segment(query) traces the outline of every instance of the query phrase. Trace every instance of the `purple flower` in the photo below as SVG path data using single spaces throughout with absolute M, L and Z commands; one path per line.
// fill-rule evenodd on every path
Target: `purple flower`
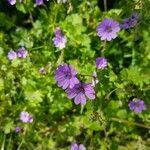
M 103 20 L 105 21 L 100 22 L 96 30 L 97 30 L 97 32 L 98 36 L 102 39 L 101 40 L 111 41 L 111 40 L 116 38 L 117 36 L 117 32 L 121 31 L 120 30 L 120 26 L 119 23 L 115 21 L 110 18 L 108 19 Z
M 16 0 L 9 0 L 7 1 L 11 4 L 9 5 L 15 5 L 16 4 Z
M 32 123 L 33 121 L 33 117 L 27 112 L 24 111 L 20 113 L 20 120 L 25 123 Z
M 90 83 L 78 83 L 80 84 L 76 84 L 72 89 L 67 89 L 66 91 L 68 95 L 68 98 L 73 99 L 74 97 L 74 102 L 77 106 L 78 104 L 85 105 L 86 103 L 86 98 L 88 98 L 92 100 L 95 99 L 95 93 L 94 89 Z
M 18 125 L 15 129 L 15 133 L 16 131 L 17 133 L 21 131 L 21 129 Z
M 141 113 L 144 109 L 145 111 L 146 107 L 144 101 L 139 99 L 135 99 L 137 100 L 130 101 L 128 105 L 130 109 L 138 113 Z
M 46 74 L 46 71 L 44 67 L 41 67 L 39 70 L 40 73 L 42 74 Z
M 20 49 L 19 47 L 17 54 L 19 58 L 26 58 L 28 54 L 27 50 L 23 47 L 21 47 Z
M 64 89 L 69 88 L 73 88 L 75 84 L 78 84 L 79 82 L 79 81 L 76 76 L 77 73 L 76 72 L 72 66 L 67 64 L 62 64 L 61 66 L 60 64 L 56 70 L 55 76 L 55 80 L 57 81 L 59 87 L 62 87 Z
M 134 27 L 137 23 L 137 20 L 136 19 L 126 18 L 123 20 L 123 24 L 121 26 L 122 28 L 127 29 Z
M 66 36 L 63 36 L 60 29 L 58 28 L 56 28 L 55 35 L 56 36 L 52 39 L 54 44 L 56 48 L 62 49 L 66 47 L 66 44 L 67 40 Z
M 106 68 L 108 64 L 107 60 L 103 57 L 99 57 L 97 58 L 96 59 L 96 66 L 98 69 L 102 69 Z
M 127 18 L 123 19 L 123 24 L 120 26 L 125 29 L 129 29 L 135 26 L 136 26 L 137 23 L 139 18 L 139 14 L 135 12 L 134 13 L 133 12 L 129 18 Z
M 93 77 L 92 80 L 92 86 L 95 87 L 96 85 L 97 83 L 98 85 L 99 81 L 97 77 L 97 74 L 94 70 L 92 77 Z
M 82 144 L 79 145 L 75 143 L 71 145 L 71 150 L 86 150 L 85 146 Z
M 9 54 L 7 55 L 9 60 L 13 60 L 17 58 L 17 53 L 15 51 L 11 50 L 7 53 Z
M 131 18 L 134 19 L 138 20 L 139 18 L 139 14 L 136 12 L 134 12 L 131 14 Z
M 43 3 L 43 0 L 36 0 L 36 5 L 41 6 L 39 5 L 43 5 L 44 1 Z

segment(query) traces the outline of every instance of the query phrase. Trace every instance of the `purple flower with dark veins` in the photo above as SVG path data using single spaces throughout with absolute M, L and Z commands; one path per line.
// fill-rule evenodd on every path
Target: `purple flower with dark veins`
M 120 31 L 120 27 L 119 23 L 110 18 L 108 19 L 106 19 L 99 23 L 99 24 L 96 30 L 97 30 L 97 32 L 98 36 L 102 39 L 101 40 L 111 41 L 111 40 L 116 38 L 117 37 L 117 33 Z
M 127 18 L 123 19 L 123 24 L 120 26 L 125 29 L 129 29 L 135 27 L 139 19 L 139 14 L 135 12 L 134 13 L 133 12 L 129 18 Z
M 13 60 L 17 58 L 17 53 L 15 51 L 11 50 L 9 51 L 7 56 L 9 60 Z
M 145 111 L 146 107 L 144 101 L 139 99 L 135 99 L 137 100 L 130 101 L 128 105 L 130 109 L 136 112 L 137 113 L 141 113 L 144 109 Z
M 41 6 L 39 5 L 43 5 L 44 1 L 43 3 L 43 0 L 36 0 L 36 5 Z
M 19 58 L 26 58 L 28 54 L 27 50 L 23 47 L 21 47 L 20 49 L 19 47 L 17 54 Z
M 79 81 L 76 76 L 77 74 L 77 73 L 71 65 L 65 64 L 61 64 L 63 65 L 59 65 L 57 69 L 56 68 L 55 79 L 57 82 L 59 87 L 62 87 L 63 89 L 72 88 L 74 87 L 74 85 L 79 83 Z
M 27 112 L 24 111 L 20 113 L 20 120 L 25 123 L 32 123 L 33 121 L 33 117 Z
M 21 131 L 21 129 L 18 125 L 15 129 L 16 134 L 17 133 Z
M 95 98 L 95 91 L 91 84 L 89 83 L 78 83 L 80 84 L 76 84 L 72 89 L 67 89 L 66 91 L 68 95 L 68 98 L 73 99 L 74 99 L 74 102 L 77 106 L 78 104 L 85 105 L 86 103 L 86 99 L 89 98 L 90 100 L 94 100 Z
M 71 149 L 69 150 L 86 150 L 85 146 L 82 144 L 79 145 L 75 143 L 71 145 Z
M 98 69 L 102 69 L 106 68 L 108 64 L 107 59 L 106 59 L 103 57 L 100 57 L 96 58 L 96 66 Z
M 66 44 L 67 40 L 66 36 L 63 36 L 61 32 L 60 28 L 56 28 L 55 33 L 55 37 L 52 39 L 54 44 L 56 48 L 62 49 L 66 47 Z
M 11 4 L 9 5 L 15 5 L 16 4 L 16 0 L 9 0 L 7 1 Z

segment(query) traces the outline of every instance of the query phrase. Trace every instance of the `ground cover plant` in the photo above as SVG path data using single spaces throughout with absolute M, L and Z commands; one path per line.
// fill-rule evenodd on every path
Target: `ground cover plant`
M 0 144 L 1 150 L 150 150 L 150 116 L 149 112 L 150 86 L 150 25 L 150 0 L 111 0 L 12 0 L 1 0 L 0 3 Z

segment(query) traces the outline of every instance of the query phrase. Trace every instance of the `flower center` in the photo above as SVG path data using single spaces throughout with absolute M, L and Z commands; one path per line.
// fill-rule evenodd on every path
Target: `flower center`
M 139 107 L 138 108 L 142 106 L 138 103 L 135 103 L 135 107 Z
M 106 32 L 110 33 L 111 31 L 112 33 L 112 27 L 111 26 L 107 26 L 106 28 Z
M 82 86 L 78 87 L 79 92 L 80 92 L 84 93 L 85 91 L 83 86 L 81 85 Z
M 71 79 L 72 77 L 71 73 L 70 72 L 66 72 L 65 76 L 67 79 Z

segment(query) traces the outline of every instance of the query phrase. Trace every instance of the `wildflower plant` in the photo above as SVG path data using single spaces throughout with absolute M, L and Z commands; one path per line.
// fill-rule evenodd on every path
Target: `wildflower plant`
M 40 149 L 49 149 L 56 150 L 63 149 L 80 150 L 91 149 L 95 150 L 104 149 L 115 149 L 117 150 L 130 148 L 131 149 L 149 149 L 149 120 L 150 116 L 149 111 L 149 86 L 150 78 L 149 74 L 150 46 L 150 26 L 149 0 L 124 1 L 92 0 L 89 1 L 85 0 L 80 1 L 74 0 L 2 0 L 0 3 L 0 105 L 0 145 L 1 149 Z

